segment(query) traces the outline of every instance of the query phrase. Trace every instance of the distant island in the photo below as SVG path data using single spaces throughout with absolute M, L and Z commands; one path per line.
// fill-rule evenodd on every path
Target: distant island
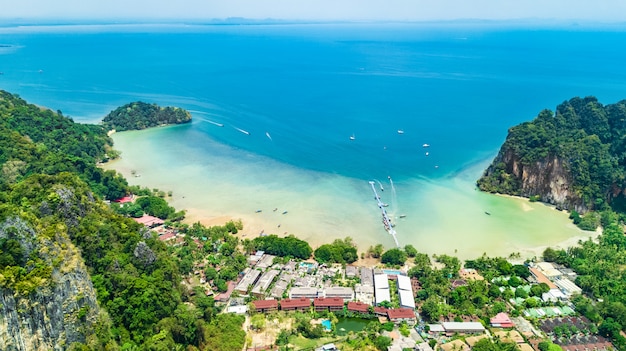
M 533 121 L 523 123 L 510 129 L 507 137 L 498 154 L 476 184 L 483 191 L 528 197 L 533 201 L 540 201 L 555 205 L 559 208 L 582 213 L 611 209 L 620 213 L 626 213 L 625 181 L 626 173 L 626 100 L 604 106 L 594 97 L 575 97 L 558 105 L 555 112 L 548 110 L 542 110 Z
M 191 121 L 191 114 L 187 111 L 181 108 L 175 107 L 161 107 L 156 104 L 150 104 L 141 101 L 130 103 L 117 108 L 104 117 L 102 122 L 107 130 L 125 131 L 126 130 L 139 130 L 162 125 L 173 124 L 179 124 L 186 123 Z

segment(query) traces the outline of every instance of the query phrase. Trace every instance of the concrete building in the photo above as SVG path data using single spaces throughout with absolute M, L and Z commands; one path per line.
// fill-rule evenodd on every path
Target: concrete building
M 332 311 L 336 311 L 343 310 L 344 304 L 344 300 L 340 298 L 317 298 L 312 301 L 316 311 L 325 311 L 323 310 Z
M 559 279 L 554 281 L 554 284 L 562 291 L 565 296 L 570 297 L 575 294 L 581 294 L 583 290 L 579 287 L 573 282 L 568 279 Z
M 406 308 L 415 309 L 415 302 L 413 293 L 409 290 L 398 290 L 399 299 L 399 303 L 400 307 Z
M 365 313 L 369 313 L 369 309 L 370 305 L 360 302 L 356 302 L 352 301 L 347 303 L 347 310 L 352 312 Z
M 411 280 L 409 277 L 401 275 L 398 275 L 397 278 L 397 286 L 399 290 L 405 290 L 412 291 L 412 287 Z
M 300 298 L 298 299 L 285 299 L 280 301 L 280 309 L 286 311 L 293 311 L 297 310 L 302 311 L 308 311 L 310 308 L 311 304 L 311 300 L 307 298 Z
M 349 287 L 330 287 L 325 289 L 325 297 L 330 298 L 340 298 L 346 301 L 349 301 L 354 299 L 355 294 L 353 289 Z
M 400 308 L 396 309 L 387 309 L 387 316 L 391 322 L 398 323 L 402 322 L 406 322 L 410 325 L 414 325 L 416 322 L 416 318 L 415 314 L 414 309 L 406 308 Z
M 261 272 L 260 271 L 255 269 L 250 269 L 244 276 L 239 283 L 235 288 L 235 290 L 242 294 L 246 294 L 250 286 L 254 285 L 261 274 Z
M 388 288 L 386 289 L 382 288 L 378 289 L 379 288 L 375 289 L 375 303 L 376 305 L 380 305 L 383 301 L 386 301 L 391 302 L 390 292 Z
M 290 299 L 306 298 L 311 299 L 317 298 L 322 296 L 322 295 L 318 289 L 314 287 L 294 287 L 290 290 L 289 295 Z
M 360 270 L 361 285 L 368 285 L 373 286 L 374 284 L 374 280 L 373 273 L 372 269 L 364 267 L 361 267 Z
M 273 265 L 273 263 L 275 256 L 267 254 L 264 254 L 261 259 L 257 262 L 256 267 L 261 269 L 265 269 Z
M 356 284 L 355 287 L 355 298 L 356 300 L 370 305 L 374 304 L 374 289 L 373 285 L 368 285 Z
M 279 273 L 279 271 L 271 269 L 265 272 L 259 279 L 255 285 L 252 290 L 252 294 L 258 297 L 262 297 Z
M 259 312 L 265 313 L 266 312 L 276 311 L 278 308 L 278 304 L 277 300 L 257 300 L 252 302 L 255 307 L 256 311 Z
M 377 289 L 389 289 L 389 284 L 388 277 L 387 275 L 383 273 L 384 274 L 378 274 L 374 275 L 374 287 Z
M 359 271 L 358 267 L 354 266 L 346 266 L 345 271 L 345 277 L 348 278 L 354 278 L 358 275 Z

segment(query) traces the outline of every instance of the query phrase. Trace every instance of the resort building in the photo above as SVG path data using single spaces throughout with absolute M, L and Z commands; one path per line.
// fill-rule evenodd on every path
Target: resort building
M 356 300 L 370 305 L 374 303 L 374 289 L 373 285 L 368 285 L 356 284 L 354 290 L 355 288 L 355 298 Z
M 414 310 L 409 308 L 400 308 L 396 309 L 387 309 L 387 316 L 391 322 L 398 323 L 405 321 L 410 325 L 414 325 L 416 322 L 416 318 Z
M 372 269 L 364 267 L 360 267 L 360 274 L 361 284 L 365 286 L 366 285 L 374 286 L 374 280 L 373 273 Z
M 252 290 L 252 294 L 258 297 L 262 297 L 279 273 L 279 271 L 271 269 L 265 272 L 259 279 Z
M 355 278 L 358 274 L 359 272 L 358 267 L 354 266 L 346 266 L 345 271 L 345 277 L 348 278 Z
M 399 294 L 400 307 L 415 309 L 415 302 L 414 297 L 411 280 L 408 276 L 398 275 L 397 278 L 398 296 Z
M 261 258 L 256 264 L 256 267 L 261 269 L 265 269 L 273 265 L 274 258 L 277 256 L 266 254 L 264 254 Z
M 344 300 L 341 298 L 317 298 L 312 301 L 316 311 L 336 311 L 343 310 L 344 304 Z
M 289 284 L 292 280 L 292 275 L 286 272 L 284 270 L 279 277 L 279 279 L 271 290 L 270 295 L 271 296 L 275 298 L 283 298 L 285 292 Z
M 575 283 L 568 279 L 559 279 L 555 281 L 554 282 L 554 283 L 563 293 L 568 298 L 575 294 L 580 294 L 582 293 L 582 289 L 575 284 Z
M 227 291 L 214 296 L 214 301 L 222 303 L 227 302 L 230 298 L 236 286 L 236 283 L 230 280 L 227 284 Z
M 156 227 L 156 226 L 164 224 L 164 221 L 160 218 L 148 215 L 144 215 L 141 217 L 137 218 L 133 218 L 136 222 L 142 224 L 147 227 L 150 228 Z
M 235 288 L 235 290 L 242 294 L 246 294 L 250 286 L 254 285 L 261 274 L 261 272 L 260 271 L 255 269 L 250 269 L 244 276 L 239 283 Z
M 381 274 L 374 274 L 375 302 L 376 305 L 380 305 L 384 301 L 392 302 L 390 296 L 388 276 L 383 273 Z
M 303 311 L 309 311 L 311 304 L 311 300 L 307 298 L 301 298 L 297 299 L 285 299 L 280 301 L 280 309 L 284 311 L 296 311 L 294 310 Z
M 277 300 L 257 300 L 252 302 L 257 312 L 265 313 L 267 312 L 276 311 L 278 308 L 278 304 Z
M 481 334 L 481 335 L 466 337 L 465 340 L 465 342 L 471 347 L 469 348 L 474 347 L 474 346 L 477 342 L 484 338 L 488 338 L 490 337 L 486 334 Z
M 449 336 L 456 334 L 454 333 L 463 334 L 481 334 L 485 332 L 485 328 L 483 326 L 480 322 L 444 322 L 440 324 L 433 324 L 429 325 L 430 331 L 432 333 L 444 333 Z
M 347 310 L 352 312 L 365 313 L 369 313 L 369 311 L 370 305 L 360 302 L 356 302 L 352 301 L 347 303 Z
M 406 308 L 415 309 L 415 300 L 412 291 L 408 290 L 398 290 L 399 302 L 400 307 Z
M 489 320 L 492 327 L 501 328 L 510 328 L 514 327 L 514 325 L 508 314 L 504 313 L 505 312 L 501 312 Z
M 290 299 L 294 299 L 305 298 L 312 299 L 317 298 L 322 296 L 322 295 L 318 289 L 314 287 L 294 287 L 290 290 L 289 297 Z
M 374 313 L 376 316 L 383 317 L 387 317 L 387 313 L 388 309 L 384 307 L 381 307 L 378 306 L 374 307 Z
M 325 289 L 325 297 L 330 298 L 340 298 L 346 301 L 349 301 L 354 299 L 355 294 L 353 289 L 349 287 L 330 287 Z
M 537 283 L 543 283 L 547 284 L 550 289 L 557 289 L 558 291 L 558 287 L 545 275 L 540 271 L 536 268 L 529 268 L 529 269 L 533 278 L 534 278 Z

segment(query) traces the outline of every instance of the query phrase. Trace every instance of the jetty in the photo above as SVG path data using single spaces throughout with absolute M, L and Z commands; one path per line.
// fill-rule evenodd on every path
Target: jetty
M 386 205 L 381 201 L 380 197 L 377 193 L 374 181 L 368 181 L 371 187 L 375 197 L 377 204 L 381 211 L 383 220 L 383 224 L 387 232 L 392 236 L 397 247 L 400 247 L 396 236 L 396 232 L 386 210 Z

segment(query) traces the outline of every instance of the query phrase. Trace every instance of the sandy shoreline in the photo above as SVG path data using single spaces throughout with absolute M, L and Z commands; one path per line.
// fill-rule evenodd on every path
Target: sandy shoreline
M 262 233 L 281 235 L 292 234 L 309 243 L 313 249 L 339 238 L 352 237 L 361 254 L 372 245 L 381 244 L 387 249 L 394 246 L 393 241 L 381 225 L 380 212 L 372 198 L 367 181 L 330 174 L 305 171 L 269 159 L 227 148 L 203 137 L 190 145 L 202 145 L 202 148 L 191 148 L 181 135 L 186 130 L 170 127 L 112 134 L 116 148 L 122 152 L 121 158 L 101 166 L 106 169 L 114 169 L 126 177 L 128 184 L 174 192 L 168 200 L 174 208 L 187 211 L 185 223 L 199 222 L 207 226 L 222 225 L 230 220 L 241 220 L 244 228 L 238 235 L 242 239 L 255 237 Z M 472 259 L 483 255 L 508 257 L 517 251 L 524 259 L 539 256 L 546 247 L 568 247 L 597 233 L 588 234 L 575 228 L 566 215 L 539 203 L 531 203 L 525 198 L 492 195 L 476 191 L 473 178 L 481 172 L 471 169 L 454 177 L 427 180 L 413 179 L 396 182 L 398 204 L 387 191 L 383 194 L 397 212 L 407 216 L 396 220 L 398 236 L 401 246 L 411 244 L 423 253 L 455 255 L 462 259 Z

